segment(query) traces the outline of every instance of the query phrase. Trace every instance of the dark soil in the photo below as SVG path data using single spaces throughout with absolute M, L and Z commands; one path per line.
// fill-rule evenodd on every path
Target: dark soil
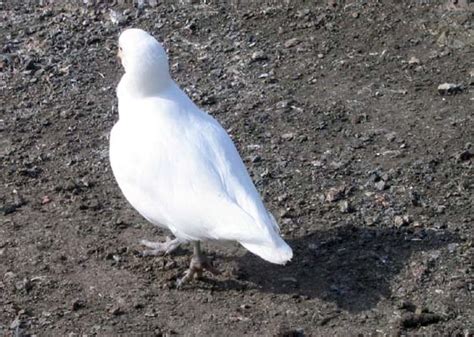
M 373 1 L 361 1 L 340 5 L 312 4 L 255 6 L 230 4 L 164 5 L 142 9 L 98 6 L 94 7 L 10 5 L 8 1 L 0 3 L 0 99 L 0 335 L 12 336 L 159 335 L 372 336 L 407 335 L 471 336 L 474 332 L 473 279 L 473 121 L 474 47 L 473 4 L 462 7 L 439 5 L 432 1 L 383 4 Z M 185 245 L 175 255 L 141 258 L 139 239 L 164 240 L 167 234 L 146 222 L 127 204 L 112 176 L 108 160 L 108 134 L 117 117 L 115 87 L 123 71 L 115 58 L 117 38 L 122 29 L 133 26 L 146 29 L 163 42 L 169 51 L 172 73 L 176 80 L 202 108 L 217 118 L 232 135 L 264 200 L 281 225 L 282 233 L 294 250 L 294 260 L 285 267 L 272 265 L 250 254 L 236 244 L 205 244 L 206 252 L 223 274 L 194 282 L 179 290 L 174 285 L 189 265 L 191 250 Z M 441 95 L 436 88 L 445 82 L 461 85 L 454 91 Z

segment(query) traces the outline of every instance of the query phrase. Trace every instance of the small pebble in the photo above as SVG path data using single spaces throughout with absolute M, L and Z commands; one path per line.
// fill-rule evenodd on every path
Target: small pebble
M 420 60 L 417 57 L 413 56 L 409 59 L 408 64 L 412 65 L 416 65 L 420 64 Z
M 386 189 L 387 187 L 387 185 L 385 181 L 381 180 L 377 182 L 374 185 L 377 190 L 382 191 Z
M 339 208 L 342 213 L 350 213 L 352 211 L 352 207 L 351 206 L 347 200 L 344 200 L 339 203 Z
M 325 197 L 327 202 L 335 202 L 339 200 L 343 197 L 345 189 L 346 188 L 340 187 L 337 188 L 333 187 L 327 192 Z
M 256 51 L 251 55 L 251 58 L 253 61 L 257 61 L 266 60 L 267 58 L 263 51 Z
M 294 133 L 285 133 L 281 135 L 281 138 L 285 140 L 292 140 L 294 137 Z
M 299 44 L 300 42 L 301 41 L 297 38 L 294 38 L 290 39 L 286 41 L 285 41 L 284 45 L 286 48 L 290 48 L 295 46 Z
M 460 93 L 464 90 L 463 89 L 462 85 L 458 84 L 448 83 L 442 83 L 444 84 L 440 84 L 437 89 L 439 94 L 442 95 L 447 95 Z
M 111 314 L 115 316 L 116 316 L 120 315 L 124 313 L 121 307 L 117 305 L 112 307 L 107 311 Z

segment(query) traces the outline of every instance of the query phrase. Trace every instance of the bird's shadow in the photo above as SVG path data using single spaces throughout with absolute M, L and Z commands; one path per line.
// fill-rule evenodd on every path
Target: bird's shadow
M 303 237 L 288 241 L 294 252 L 294 259 L 284 267 L 267 263 L 249 252 L 237 260 L 238 270 L 237 276 L 239 280 L 251 284 L 262 291 L 279 294 L 287 294 L 312 298 L 316 297 L 326 301 L 334 302 L 339 308 L 354 312 L 359 312 L 372 308 L 383 298 L 390 298 L 393 280 L 405 267 L 409 268 L 410 258 L 413 254 L 440 249 L 452 242 L 458 241 L 456 235 L 432 230 L 427 230 L 360 228 L 352 226 L 345 226 L 328 230 L 315 232 Z M 416 270 L 415 277 L 422 277 L 424 265 Z M 236 284 L 226 282 L 225 288 Z

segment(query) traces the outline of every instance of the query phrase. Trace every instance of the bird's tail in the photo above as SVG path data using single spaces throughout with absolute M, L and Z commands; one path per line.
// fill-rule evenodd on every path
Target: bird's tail
M 293 253 L 291 248 L 276 232 L 271 241 L 267 243 L 260 243 L 260 244 L 240 242 L 241 245 L 251 252 L 257 255 L 265 260 L 275 264 L 283 265 L 292 259 Z
M 278 224 L 272 215 L 262 207 L 261 213 L 253 217 L 237 204 L 230 202 L 222 202 L 221 198 L 219 206 L 221 210 L 219 221 L 226 223 L 239 223 L 239 226 L 217 226 L 213 228 L 213 233 L 207 238 L 233 240 L 237 241 L 245 248 L 256 255 L 272 263 L 284 265 L 294 256 L 292 250 L 288 245 L 280 236 Z
M 267 228 L 267 240 L 259 244 L 242 242 L 239 243 L 253 253 L 270 262 L 276 264 L 284 265 L 293 258 L 293 252 L 291 248 L 281 237 L 279 233 L 280 229 L 276 220 L 270 212 L 267 212 L 268 217 L 266 220 L 267 226 L 262 226 L 263 228 Z

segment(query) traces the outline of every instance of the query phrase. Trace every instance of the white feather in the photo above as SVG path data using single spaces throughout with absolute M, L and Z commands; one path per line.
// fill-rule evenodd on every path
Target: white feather
M 126 198 L 138 212 L 153 224 L 170 229 L 177 238 L 184 240 L 235 240 L 252 252 L 273 263 L 283 264 L 292 258 L 292 250 L 280 237 L 277 224 L 272 216 L 266 209 L 233 143 L 225 131 L 215 119 L 200 110 L 169 77 L 167 66 L 163 71 L 162 52 L 153 49 L 162 48 L 154 38 L 140 30 L 127 30 L 120 38 L 126 41 L 123 52 L 125 58 L 142 54 L 136 50 L 129 53 L 126 49 L 134 46 L 132 39 L 138 39 L 135 48 L 142 48 L 145 55 L 160 55 L 158 65 L 152 62 L 153 57 L 149 58 L 146 67 L 156 67 L 157 71 L 149 70 L 150 74 L 168 74 L 168 77 L 156 78 L 157 84 L 147 78 L 144 84 L 137 77 L 141 73 L 126 68 L 132 63 L 141 61 L 129 58 L 124 64 L 126 72 L 117 89 L 119 101 L 119 120 L 112 129 L 110 140 L 110 161 L 116 179 Z M 149 44 L 141 43 L 148 38 Z M 134 33 L 124 37 L 130 31 Z

